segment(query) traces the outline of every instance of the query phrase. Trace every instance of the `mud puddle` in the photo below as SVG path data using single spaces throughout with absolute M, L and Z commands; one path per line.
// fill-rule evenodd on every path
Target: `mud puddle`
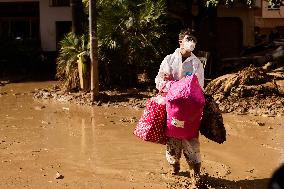
M 180 176 L 171 176 L 164 155 L 164 146 L 145 142 L 138 139 L 132 133 L 143 109 L 135 109 L 127 107 L 87 107 L 46 100 L 36 100 L 32 99 L 35 89 L 53 85 L 53 82 L 42 82 L 38 83 L 25 83 L 9 84 L 0 87 L 0 188 L 109 188 L 113 187 L 122 189 L 135 188 L 185 188 L 189 180 L 187 167 L 183 157 Z M 225 125 L 228 133 L 228 140 L 221 145 L 209 141 L 201 135 L 201 149 L 203 158 L 202 173 L 208 175 L 208 188 L 221 188 L 264 189 L 272 173 L 284 160 L 283 150 L 284 138 L 284 132 L 283 117 L 268 117 L 228 114 L 224 114 Z

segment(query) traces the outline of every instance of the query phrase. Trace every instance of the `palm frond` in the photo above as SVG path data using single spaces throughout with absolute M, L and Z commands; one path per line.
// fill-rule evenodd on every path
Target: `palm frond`
M 78 37 L 76 36 L 71 32 L 66 35 L 59 43 L 60 47 L 59 54 L 56 61 L 57 66 L 57 70 L 56 77 L 61 80 L 65 81 L 65 86 L 67 90 L 71 89 L 75 87 L 78 87 L 79 80 L 78 79 L 78 72 L 77 65 L 78 55 L 83 52 L 89 53 L 88 35 L 83 35 Z

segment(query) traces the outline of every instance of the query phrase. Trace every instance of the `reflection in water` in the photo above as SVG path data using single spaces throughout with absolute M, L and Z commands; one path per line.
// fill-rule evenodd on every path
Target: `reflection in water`
M 85 120 L 86 119 L 82 118 L 81 123 L 81 153 L 83 153 L 84 155 L 86 148 L 85 150 L 86 146 L 86 135 L 85 137 L 86 129 Z
M 92 134 L 92 138 L 95 139 L 95 127 L 96 123 L 95 118 L 95 113 L 94 109 L 92 109 L 91 114 L 91 120 Z
M 91 145 L 93 147 L 89 149 L 92 151 L 92 156 L 90 158 L 91 163 L 91 167 L 92 167 L 95 172 L 96 170 L 96 168 L 97 164 L 95 159 L 96 159 L 95 157 L 98 151 L 96 147 L 96 135 L 95 130 L 96 122 L 95 117 L 96 113 L 94 109 L 92 107 L 91 114 L 91 127 L 92 133 L 90 135 Z

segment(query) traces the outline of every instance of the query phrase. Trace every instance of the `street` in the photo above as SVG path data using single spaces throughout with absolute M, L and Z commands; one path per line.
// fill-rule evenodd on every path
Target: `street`
M 181 175 L 172 177 L 169 173 L 170 168 L 165 159 L 165 149 L 163 145 L 154 144 L 142 141 L 133 135 L 133 131 L 137 122 L 134 118 L 139 118 L 143 109 L 132 109 L 127 107 L 83 106 L 68 103 L 49 100 L 34 100 L 33 96 L 35 89 L 53 85 L 55 82 L 28 82 L 24 83 L 11 83 L 0 87 L 0 188 L 7 189 L 20 189 L 25 188 L 38 189 L 67 188 L 73 189 L 86 188 L 119 188 L 123 189 L 134 188 L 153 188 L 157 189 L 168 188 L 183 188 L 188 179 L 187 168 L 184 158 L 182 160 Z M 225 144 L 218 144 L 208 140 L 200 135 L 202 160 L 202 173 L 208 175 L 208 188 L 265 189 L 268 181 L 274 171 L 284 160 L 283 146 L 284 142 L 284 129 L 283 116 L 268 117 L 247 115 L 238 115 L 230 113 L 223 115 L 228 136 Z

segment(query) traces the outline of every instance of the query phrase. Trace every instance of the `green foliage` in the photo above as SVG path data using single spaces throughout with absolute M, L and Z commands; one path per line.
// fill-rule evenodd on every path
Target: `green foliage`
M 173 25 L 166 16 L 166 0 L 158 0 L 154 1 L 148 0 L 97 0 L 96 8 L 97 10 L 97 25 L 98 47 L 100 82 L 101 85 L 107 84 L 108 85 L 114 82 L 120 81 L 119 85 L 123 84 L 132 80 L 130 73 L 135 75 L 139 67 L 157 67 L 163 58 L 167 53 L 167 51 L 178 44 L 171 44 L 169 35 L 170 31 L 165 32 L 166 28 L 173 30 Z M 88 46 L 78 38 L 75 39 L 70 33 L 61 43 L 60 56 L 58 59 L 57 77 L 62 79 L 67 80 L 67 86 L 71 87 L 70 81 L 75 80 L 76 74 L 69 74 L 77 72 L 77 55 L 83 51 L 81 45 Z M 246 4 L 251 7 L 253 0 L 203 0 L 207 7 L 213 6 L 217 6 L 221 4 L 232 6 L 239 3 Z M 85 7 L 85 12 L 88 13 L 88 8 L 89 0 L 82 0 Z M 280 0 L 267 0 L 271 3 L 276 3 Z
M 150 65 L 159 62 L 164 54 L 164 44 L 160 42 L 160 39 L 165 33 L 164 25 L 162 21 L 165 14 L 165 0 L 159 0 L 155 1 L 147 0 L 97 0 L 97 26 L 99 66 L 100 74 L 100 83 L 109 85 L 114 82 L 120 81 L 119 85 L 126 81 L 132 82 L 131 79 L 135 73 L 138 66 Z M 68 34 L 60 43 L 61 47 L 59 56 L 57 60 L 57 77 L 62 80 L 66 81 L 66 88 L 73 88 L 78 85 L 77 78 L 77 55 L 84 50 L 81 46 L 84 40 L 77 38 L 72 34 Z M 85 12 L 88 13 L 89 0 L 82 0 L 85 8 Z M 75 80 L 76 84 L 72 84 Z
M 60 48 L 58 57 L 56 62 L 57 66 L 57 71 L 56 75 L 58 79 L 64 81 L 64 85 L 66 90 L 74 89 L 75 88 L 79 87 L 78 68 L 77 64 L 78 56 L 81 53 L 89 53 L 88 36 L 89 35 L 82 34 L 84 35 L 78 37 L 76 36 L 71 32 L 70 31 L 60 42 Z
M 142 57 L 146 51 L 152 51 L 152 54 L 159 55 L 160 51 L 157 46 L 153 44 L 155 40 L 158 40 L 164 33 L 163 25 L 161 22 L 161 18 L 165 13 L 165 9 L 164 0 L 159 0 L 155 2 L 148 0 L 140 0 L 136 1 L 126 0 L 115 1 L 107 0 L 98 0 L 98 30 L 99 48 L 102 49 L 125 52 L 122 56 L 126 59 L 125 55 L 127 52 L 127 59 L 123 61 L 129 64 L 146 64 L 150 61 Z M 108 55 L 101 51 L 100 54 Z
M 160 39 L 165 33 L 165 26 L 162 21 L 165 15 L 165 0 L 159 0 L 155 1 L 147 0 L 119 0 L 115 1 L 111 0 L 98 0 L 97 2 L 98 22 L 97 20 L 99 56 L 101 77 L 107 84 L 111 84 L 110 80 L 115 81 L 124 80 L 123 77 L 128 77 L 127 82 L 130 81 L 132 76 L 125 74 L 128 73 L 127 69 L 131 69 L 132 74 L 135 74 L 135 67 L 140 66 L 150 65 L 154 63 L 160 62 L 161 57 L 164 56 L 163 44 Z

